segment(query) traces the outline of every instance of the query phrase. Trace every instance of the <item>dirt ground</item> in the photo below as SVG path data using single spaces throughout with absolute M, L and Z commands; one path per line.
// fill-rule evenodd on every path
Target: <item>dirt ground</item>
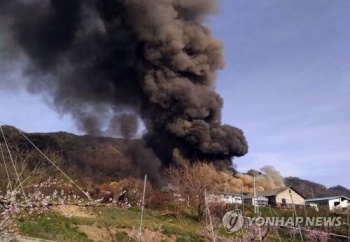
M 92 218 L 97 217 L 97 215 L 90 211 L 88 208 L 80 206 L 72 205 L 64 205 L 57 207 L 53 208 L 53 210 L 59 212 L 64 215 L 68 217 L 74 216 L 79 217 L 88 217 Z
M 83 226 L 79 226 L 79 229 L 83 232 L 87 234 L 89 238 L 95 241 L 113 242 L 113 241 L 110 234 L 109 233 L 115 234 L 119 232 L 125 232 L 129 237 L 134 239 L 137 240 L 139 235 L 139 231 L 135 229 L 131 230 L 127 229 L 112 229 L 109 231 L 105 228 L 100 228 L 96 226 L 92 226 L 84 225 Z M 142 241 L 145 242 L 164 241 L 171 242 L 175 242 L 177 237 L 173 236 L 169 237 L 165 235 L 158 231 L 152 231 L 145 229 L 147 230 L 143 230 L 142 235 Z M 115 240 L 115 235 L 114 237 L 114 242 Z
M 97 224 L 94 225 L 79 225 L 78 227 L 80 231 L 86 233 L 89 238 L 94 241 L 112 242 L 116 240 L 115 234 L 119 232 L 125 232 L 128 236 L 137 240 L 139 235 L 138 229 L 125 229 L 109 228 L 109 230 L 103 226 Z M 54 208 L 55 211 L 59 212 L 64 215 L 69 217 L 73 216 L 77 217 L 81 217 L 96 218 L 97 214 L 93 213 L 89 208 L 79 206 L 71 205 L 63 205 L 58 207 Z M 175 242 L 177 237 L 173 236 L 170 237 L 161 233 L 161 231 L 153 231 L 146 229 L 142 231 L 142 241 L 147 242 L 162 241 Z M 112 233 L 113 239 L 110 237 Z

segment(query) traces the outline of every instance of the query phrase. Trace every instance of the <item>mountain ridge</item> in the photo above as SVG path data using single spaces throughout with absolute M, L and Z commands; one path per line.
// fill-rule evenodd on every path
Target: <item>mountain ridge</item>
M 126 178 L 129 173 L 135 175 L 135 164 L 132 164 L 130 155 L 127 147 L 130 140 L 126 140 L 121 138 L 103 137 L 97 137 L 89 135 L 78 135 L 62 131 L 58 132 L 40 132 L 30 133 L 22 132 L 22 135 L 15 127 L 9 126 L 2 126 L 4 133 L 13 140 L 15 140 L 20 149 L 33 149 L 30 143 L 25 138 L 23 134 L 41 150 L 49 150 L 57 152 L 61 154 L 66 162 L 65 166 L 71 169 L 74 175 L 90 179 L 94 182 L 102 183 Z M 338 196 L 340 195 L 350 197 L 350 189 L 340 185 L 328 187 L 318 183 L 296 177 L 284 177 L 285 185 L 293 187 L 308 198 L 331 196 Z M 138 139 L 133 139 L 132 142 L 143 142 Z M 0 136 L 0 142 L 3 142 L 3 138 Z

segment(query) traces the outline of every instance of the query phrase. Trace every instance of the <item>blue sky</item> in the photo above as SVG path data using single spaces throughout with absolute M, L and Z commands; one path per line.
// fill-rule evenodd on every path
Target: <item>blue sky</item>
M 239 127 L 245 132 L 249 145 L 249 153 L 245 156 L 234 160 L 239 170 L 258 169 L 266 165 L 273 165 L 284 176 L 295 176 L 317 182 L 329 186 L 340 184 L 350 188 L 350 30 L 350 0 L 295 0 L 291 1 L 275 0 L 254 1 L 240 0 L 219 0 L 219 15 L 209 18 L 207 23 L 212 29 L 215 36 L 225 43 L 226 68 L 218 74 L 217 89 L 224 99 L 223 122 Z M 79 133 L 68 116 L 62 116 L 52 111 L 40 96 L 31 96 L 23 90 L 0 87 L 0 101 L 3 107 L 0 111 L 0 121 L 20 128 L 26 131 L 44 132 L 61 130 Z M 0 73 L 0 78 L 6 78 L 15 86 L 16 81 L 22 78 L 18 72 L 10 71 L 18 68 L 12 63 L 8 67 L 9 72 Z

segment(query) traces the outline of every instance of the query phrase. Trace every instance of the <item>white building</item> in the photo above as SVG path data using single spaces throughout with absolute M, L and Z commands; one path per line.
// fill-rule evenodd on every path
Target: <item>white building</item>
M 210 202 L 214 202 L 230 204 L 242 204 L 242 196 L 241 194 L 231 193 L 220 193 L 218 194 L 212 194 L 208 195 L 208 201 Z
M 254 195 L 252 194 L 247 195 L 244 199 L 247 204 L 251 204 L 253 205 L 255 204 L 263 206 L 267 205 L 281 207 L 290 207 L 293 205 L 301 206 L 305 205 L 305 196 L 300 193 L 295 189 L 291 187 L 284 187 L 282 188 L 278 188 L 270 190 L 262 191 L 257 192 L 256 195 L 255 202 L 254 199 Z
M 317 206 L 318 208 L 323 207 L 327 208 L 329 211 L 333 211 L 338 209 L 342 210 L 343 209 L 349 208 L 347 207 L 350 206 L 350 199 L 344 196 L 333 196 L 331 197 L 326 197 L 307 199 L 305 201 L 307 205 L 314 206 L 317 204 Z
M 254 198 L 254 196 L 253 195 L 249 195 L 244 198 L 245 203 L 251 205 L 263 206 L 267 206 L 268 204 L 268 199 L 267 197 L 259 196 Z

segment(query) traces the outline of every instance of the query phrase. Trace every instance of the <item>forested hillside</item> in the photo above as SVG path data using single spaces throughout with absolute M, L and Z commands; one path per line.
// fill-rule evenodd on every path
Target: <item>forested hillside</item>
M 24 135 L 41 150 L 55 152 L 61 156 L 64 164 L 60 164 L 76 179 L 80 179 L 89 180 L 93 182 L 100 183 L 119 180 L 131 175 L 137 176 L 137 169 L 135 169 L 136 164 L 132 164 L 131 153 L 138 150 L 130 150 L 130 141 L 134 145 L 141 145 L 141 140 L 129 140 L 105 137 L 95 137 L 86 135 L 82 136 L 72 134 L 64 132 L 48 133 L 25 133 L 21 134 L 16 128 L 9 126 L 2 126 L 4 132 L 13 149 L 22 150 L 33 150 L 34 148 L 24 136 Z M 292 186 L 309 198 L 316 197 L 342 195 L 350 197 L 350 190 L 342 186 L 334 186 L 328 188 L 321 184 L 295 177 L 286 177 L 285 182 L 286 186 Z M 0 136 L 0 144 L 4 138 Z M 52 169 L 51 166 L 46 169 Z
M 286 176 L 285 181 L 286 186 L 291 186 L 295 188 L 300 192 L 303 194 L 308 198 L 313 198 L 328 196 L 334 196 L 341 195 L 345 196 L 350 197 L 350 190 L 344 187 L 339 185 L 331 187 L 328 188 L 321 184 L 316 183 L 311 181 L 305 180 L 295 177 L 287 177 Z
M 75 179 L 88 179 L 94 182 L 100 183 L 124 178 L 134 170 L 131 160 L 128 154 L 127 146 L 127 142 L 140 142 L 137 140 L 127 141 L 123 139 L 110 138 L 106 137 L 95 137 L 86 135 L 80 136 L 64 132 L 48 133 L 23 133 L 23 135 L 14 128 L 9 126 L 2 126 L 10 147 L 13 151 L 15 157 L 17 153 L 27 151 L 33 151 L 37 152 L 33 146 L 25 137 L 25 136 L 42 151 L 51 153 L 53 152 L 62 157 L 64 164 L 60 164 L 65 170 L 69 171 L 70 175 Z M 3 142 L 3 138 L 0 135 L 0 142 Z M 48 167 L 48 169 L 53 169 L 53 167 Z

